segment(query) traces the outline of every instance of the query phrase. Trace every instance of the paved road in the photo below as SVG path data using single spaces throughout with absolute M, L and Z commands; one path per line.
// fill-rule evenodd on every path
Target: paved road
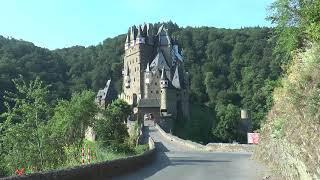
M 152 123 L 148 122 L 146 124 L 146 133 L 150 135 L 155 141 L 157 152 L 156 160 L 150 165 L 134 173 L 121 177 L 115 178 L 119 180 L 136 180 L 140 179 L 165 180 L 194 180 L 207 180 L 211 179 L 220 180 L 257 180 L 262 179 L 269 173 L 260 165 L 250 159 L 251 154 L 247 153 L 225 153 L 199 152 L 191 151 L 172 142 L 163 137 L 152 125 Z

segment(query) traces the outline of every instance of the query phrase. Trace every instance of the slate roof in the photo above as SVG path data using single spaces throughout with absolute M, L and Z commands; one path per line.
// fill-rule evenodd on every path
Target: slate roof
M 175 71 L 172 81 L 172 85 L 176 88 L 180 89 L 181 87 L 179 73 L 178 67 L 177 65 Z
M 178 50 L 178 45 L 174 45 L 172 50 L 172 54 L 174 57 L 172 58 L 176 58 L 179 59 L 182 63 L 183 61 L 183 59 L 182 54 L 181 56 Z
M 99 90 L 96 96 L 95 101 L 95 102 L 99 103 L 102 100 L 106 101 L 110 101 L 110 103 L 112 99 L 113 100 L 116 96 L 116 95 L 111 83 L 111 80 L 108 80 L 104 88 Z
M 146 108 L 150 107 L 148 108 L 155 107 L 160 107 L 160 101 L 157 99 L 151 99 L 147 98 L 149 99 L 140 99 L 138 103 L 138 108 Z
M 160 69 L 165 68 L 168 72 L 170 69 L 170 67 L 169 67 L 167 62 L 161 50 L 159 50 L 159 51 L 154 59 L 151 63 L 150 66 L 152 70 L 153 71 L 158 70 L 162 70 Z
M 99 90 L 97 96 L 97 97 L 101 97 L 101 99 L 106 99 L 108 94 L 108 92 L 110 88 L 110 86 L 111 80 L 108 80 L 104 88 L 104 89 Z
M 181 72 L 178 65 L 177 64 L 174 75 L 172 79 L 172 82 L 171 82 L 174 87 L 178 89 L 185 88 L 185 82 L 184 78 L 185 78 L 183 73 L 181 73 Z

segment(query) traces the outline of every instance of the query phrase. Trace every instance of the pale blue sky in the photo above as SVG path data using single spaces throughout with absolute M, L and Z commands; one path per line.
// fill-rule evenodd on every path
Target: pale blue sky
M 274 0 L 0 0 L 0 35 L 8 36 L 33 42 L 36 46 L 45 47 L 51 49 L 67 47 L 75 45 L 95 45 L 107 38 L 125 33 L 130 25 L 148 22 L 154 23 L 172 20 L 180 26 L 208 26 L 228 28 L 237 28 L 253 26 L 270 26 L 270 23 L 265 20 L 267 13 L 267 8 Z

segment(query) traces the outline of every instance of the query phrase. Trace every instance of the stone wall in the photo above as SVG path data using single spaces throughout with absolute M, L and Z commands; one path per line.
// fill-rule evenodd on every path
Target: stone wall
M 206 145 L 204 145 L 190 141 L 191 140 L 185 140 L 171 134 L 167 133 L 158 125 L 156 125 L 157 130 L 158 129 L 162 136 L 163 136 L 170 141 L 174 142 L 183 146 L 189 149 L 190 150 L 198 151 L 215 152 L 249 152 L 249 153 L 253 152 L 256 145 L 242 144 L 221 143 L 210 143 Z
M 111 179 L 116 176 L 122 175 L 139 169 L 151 163 L 155 158 L 155 152 L 156 154 L 154 142 L 151 137 L 149 139 L 149 150 L 144 153 L 140 155 L 123 158 L 105 162 L 97 163 L 89 165 L 80 166 L 68 169 L 65 169 L 47 172 L 37 173 L 26 175 L 20 177 L 16 176 L 12 176 L 3 178 L 0 178 L 2 180 L 12 180 L 16 179 L 27 180 L 77 180 L 100 179 Z

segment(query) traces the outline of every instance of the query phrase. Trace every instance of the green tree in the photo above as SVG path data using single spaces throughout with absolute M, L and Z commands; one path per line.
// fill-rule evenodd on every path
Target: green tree
M 59 101 L 54 110 L 54 114 L 49 124 L 51 131 L 51 135 L 52 139 L 56 140 L 56 143 L 60 143 L 67 146 L 72 145 L 81 145 L 83 140 L 85 136 L 85 132 L 88 126 L 93 126 L 94 119 L 97 112 L 97 107 L 94 102 L 95 92 L 85 90 L 80 93 L 74 93 L 72 96 L 70 101 L 63 100 Z
M 275 35 L 277 44 L 274 50 L 277 56 L 284 57 L 284 59 L 279 58 L 277 59 L 283 62 L 283 63 L 288 64 L 291 58 L 292 51 L 304 47 L 306 42 L 311 41 L 320 41 L 320 17 L 319 13 L 320 7 L 320 2 L 317 0 L 276 0 L 270 7 L 270 14 L 268 18 L 270 21 L 276 25 L 275 30 Z
M 126 119 L 131 113 L 131 109 L 129 105 L 125 102 L 119 99 L 114 101 L 109 105 L 107 106 L 106 110 L 102 111 L 101 115 L 97 118 L 95 125 L 94 123 L 94 128 L 97 133 L 97 140 L 102 143 L 105 147 L 115 148 L 115 150 L 119 150 L 122 151 L 126 140 L 129 137 L 126 125 L 124 122 Z
M 6 169 L 9 173 L 13 173 L 15 169 L 23 167 L 25 168 L 30 167 L 35 170 L 42 170 L 49 166 L 53 163 L 51 157 L 56 155 L 54 149 L 49 148 L 47 143 L 48 139 L 47 127 L 46 126 L 50 116 L 50 109 L 47 102 L 48 92 L 47 86 L 44 85 L 38 78 L 28 84 L 21 78 L 13 81 L 17 89 L 17 93 L 8 93 L 5 97 L 6 101 L 7 111 L 2 115 L 6 121 L 0 124 L 0 137 L 2 146 L 1 151 L 1 155 L 2 163 L 6 165 Z M 14 104 L 13 108 L 9 106 L 9 102 Z
M 217 116 L 219 120 L 216 126 L 213 131 L 213 136 L 218 139 L 224 142 L 231 142 L 234 140 L 240 141 L 239 137 L 238 128 L 239 121 L 240 117 L 240 110 L 237 106 L 230 104 L 226 105 L 228 106 L 222 105 L 220 105 L 216 106 Z

